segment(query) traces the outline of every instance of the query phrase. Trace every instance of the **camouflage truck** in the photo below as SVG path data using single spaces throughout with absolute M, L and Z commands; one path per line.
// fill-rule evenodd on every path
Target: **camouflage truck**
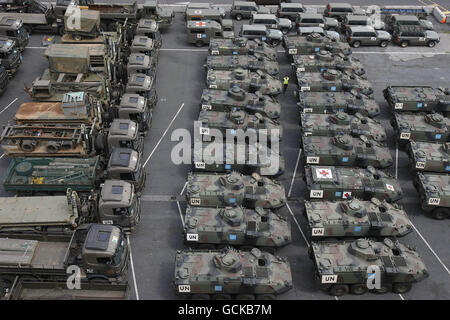
M 139 74 L 143 74 L 149 76 L 153 79 L 156 77 L 157 68 L 156 63 L 151 56 L 148 56 L 144 54 L 137 53 L 133 53 L 128 56 L 126 68 L 128 76 L 134 73 Z
M 283 46 L 288 56 L 291 60 L 293 55 L 308 55 L 313 54 L 322 50 L 330 51 L 331 53 L 336 54 L 342 53 L 342 54 L 347 56 L 351 54 L 352 52 L 348 43 L 333 40 L 329 37 L 323 36 L 317 33 L 313 33 L 306 36 L 291 35 L 287 35 L 283 36 Z
M 437 113 L 423 114 L 399 113 L 395 113 L 391 121 L 391 124 L 394 130 L 397 140 L 402 147 L 406 145 L 409 140 L 428 142 L 438 142 L 442 143 L 449 140 L 450 119 Z
M 297 72 L 297 83 L 300 92 L 310 91 L 313 92 L 330 92 L 349 91 L 353 90 L 361 93 L 369 97 L 372 97 L 373 91 L 372 86 L 365 76 L 359 76 L 353 72 L 345 71 L 340 71 L 332 69 L 326 69 L 322 72 L 310 73 Z
M 434 88 L 427 86 L 390 86 L 383 90 L 383 94 L 392 111 L 401 112 L 428 112 L 432 111 L 441 112 L 450 112 L 450 88 Z
M 355 115 L 350 115 L 344 112 L 339 111 L 333 114 L 319 114 L 301 113 L 301 120 L 300 122 L 302 134 L 307 136 L 311 135 L 318 136 L 334 136 L 340 133 L 355 136 L 364 135 L 370 139 L 374 140 L 379 143 L 385 143 L 387 138 L 386 131 L 379 121 L 364 116 L 360 113 L 356 113 Z
M 334 69 L 342 71 L 349 71 L 353 72 L 358 75 L 362 75 L 366 73 L 363 65 L 359 59 L 348 56 L 345 55 L 341 52 L 334 54 L 327 50 L 321 50 L 311 55 L 293 55 L 292 58 L 293 61 L 291 65 L 295 73 L 302 72 L 320 72 L 326 69 Z
M 159 55 L 159 50 L 156 46 L 155 41 L 150 38 L 146 36 L 140 36 L 136 35 L 133 39 L 130 46 L 128 48 L 129 50 L 128 55 L 134 53 L 140 54 L 144 54 L 150 57 L 155 64 L 157 64 Z
M 303 136 L 302 143 L 303 150 L 302 157 L 305 164 L 322 165 L 352 166 L 363 167 L 371 166 L 380 169 L 387 168 L 393 164 L 393 160 L 390 154 L 389 148 L 369 139 L 365 136 L 354 137 L 344 134 L 339 134 L 333 137 L 321 136 Z
M 313 200 L 337 200 L 346 199 L 355 197 L 364 200 L 369 200 L 374 197 L 382 201 L 385 200 L 390 203 L 398 201 L 403 197 L 403 193 L 400 184 L 395 178 L 384 172 L 369 166 L 365 169 L 350 167 L 324 166 L 307 166 L 305 169 L 305 177 L 308 191 L 307 198 Z
M 387 238 L 382 241 L 375 241 L 362 238 L 355 240 L 333 242 L 329 241 L 315 242 L 311 244 L 312 251 L 311 255 L 316 272 L 316 279 L 321 289 L 328 291 L 332 296 L 343 296 L 349 292 L 356 295 L 361 295 L 368 291 L 367 281 L 370 271 L 369 266 L 378 266 L 380 273 L 380 288 L 371 290 L 377 293 L 386 293 L 391 291 L 400 294 L 407 293 L 411 288 L 413 283 L 419 282 L 427 278 L 429 274 L 427 269 L 418 253 L 412 248 Z
M 173 286 L 177 295 L 195 300 L 229 300 L 233 297 L 237 300 L 274 300 L 276 296 L 290 290 L 293 286 L 290 266 L 286 258 L 273 255 L 255 248 L 250 251 L 240 251 L 227 247 L 220 250 L 191 250 L 177 251 L 175 259 L 175 268 Z
M 216 207 L 220 206 L 239 205 L 248 208 L 260 207 L 266 209 L 276 209 L 280 208 L 286 204 L 286 199 L 285 190 L 280 182 L 264 177 L 262 177 L 255 173 L 250 176 L 237 173 L 237 171 L 225 174 L 201 173 L 189 173 L 187 181 L 186 195 L 188 203 L 192 206 Z
M 269 176 L 276 177 L 284 173 L 285 167 L 285 162 L 284 157 L 281 151 L 264 146 L 258 142 L 251 143 L 238 141 L 236 142 L 228 142 L 224 143 L 215 141 L 208 144 L 202 143 L 201 147 L 194 147 L 193 151 L 194 155 L 193 170 L 199 172 L 210 172 L 223 173 L 238 172 L 244 174 L 249 174 L 256 173 L 262 176 Z
M 264 57 L 272 61 L 277 61 L 277 53 L 275 49 L 266 44 L 266 43 L 256 39 L 254 40 L 249 40 L 242 37 L 238 37 L 233 39 L 211 39 L 210 44 L 209 50 L 209 54 L 213 56 L 218 55 L 253 55 L 256 57 Z
M 376 101 L 354 90 L 348 92 L 298 92 L 297 96 L 299 100 L 297 104 L 301 113 L 326 114 L 331 113 L 335 113 L 339 111 L 354 115 L 354 114 L 359 113 L 364 116 L 367 116 L 372 118 L 376 116 L 380 113 L 380 107 Z
M 207 111 L 201 109 L 198 120 L 201 124 L 201 128 L 200 132 L 203 141 L 210 141 L 211 139 L 210 130 L 203 130 L 206 129 L 215 129 L 220 131 L 225 139 L 227 134 L 235 135 L 237 130 L 242 130 L 247 133 L 251 132 L 255 134 L 259 137 L 259 140 L 264 139 L 269 143 L 268 139 L 271 135 L 271 131 L 276 130 L 279 138 L 281 140 L 283 136 L 283 129 L 278 120 L 271 119 L 263 116 L 259 113 L 252 115 L 243 110 L 239 110 L 227 112 Z
M 305 214 L 308 220 L 307 227 L 309 237 L 314 241 L 319 241 L 331 238 L 366 237 L 384 238 L 385 237 L 402 237 L 412 232 L 413 228 L 405 210 L 397 204 L 393 204 L 373 198 L 369 201 L 363 201 L 356 199 L 333 201 L 305 201 Z
M 200 109 L 206 111 L 229 112 L 243 110 L 251 114 L 259 113 L 263 116 L 273 119 L 277 119 L 280 117 L 281 109 L 280 103 L 273 97 L 259 93 L 261 92 L 250 93 L 238 87 L 233 87 L 228 90 L 218 90 L 204 89 L 201 98 Z
M 410 161 L 410 167 L 412 171 L 426 171 L 446 173 L 450 173 L 450 143 L 446 143 L 442 144 L 438 143 L 416 142 L 411 140 L 407 146 L 407 150 Z
M 252 93 L 259 92 L 266 95 L 275 96 L 280 94 L 282 90 L 282 85 L 281 81 L 271 76 L 260 71 L 254 72 L 240 68 L 231 71 L 221 70 L 207 70 L 206 86 L 210 89 L 228 90 L 235 86 L 237 86 Z
M 413 183 L 420 196 L 420 201 L 422 209 L 433 218 L 438 220 L 442 220 L 450 217 L 450 175 L 446 174 L 420 172 L 414 177 Z
M 155 78 L 141 73 L 133 73 L 128 76 L 128 80 L 125 89 L 125 93 L 131 94 L 138 95 L 145 98 L 147 102 L 147 107 L 152 110 L 156 105 L 158 100 L 158 96 L 156 91 Z
M 209 55 L 206 60 L 206 64 L 204 66 L 206 70 L 212 69 L 217 70 L 233 70 L 238 68 L 247 69 L 251 71 L 255 71 L 260 70 L 263 72 L 273 76 L 277 75 L 279 73 L 279 69 L 278 62 L 269 60 L 263 56 L 257 57 L 249 55 L 242 55 L 228 56 L 224 55 L 220 56 L 213 56 Z
M 15 44 L 15 41 L 3 36 L 0 36 L 0 65 L 6 69 L 9 78 L 12 78 L 17 72 L 22 62 L 22 55 L 17 48 Z
M 192 248 L 205 249 L 212 250 L 220 246 L 231 245 L 245 251 L 249 251 L 253 247 L 258 247 L 262 250 L 274 254 L 276 249 L 283 247 L 291 242 L 291 227 L 285 216 L 261 208 L 247 209 L 239 206 L 231 207 L 212 208 L 200 207 L 193 207 L 187 206 L 184 222 L 184 230 L 185 244 Z
M 74 16 L 74 11 L 69 9 L 65 12 L 64 19 L 64 23 L 65 31 L 68 36 L 74 40 L 79 41 L 86 39 L 91 39 L 96 38 L 100 36 L 100 12 L 93 10 L 79 10 L 77 17 L 78 19 L 76 23 L 73 14 Z
M 0 18 L 0 35 L 8 37 L 11 40 L 15 41 L 17 47 L 19 51 L 24 51 L 25 47 L 29 44 L 29 35 L 25 29 L 22 21 L 23 20 L 5 16 Z

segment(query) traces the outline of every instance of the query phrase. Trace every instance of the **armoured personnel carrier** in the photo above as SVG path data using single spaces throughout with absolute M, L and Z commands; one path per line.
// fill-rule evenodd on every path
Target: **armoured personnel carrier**
M 276 50 L 268 45 L 264 42 L 257 40 L 249 40 L 242 37 L 231 39 L 211 39 L 210 44 L 209 50 L 209 54 L 213 56 L 218 55 L 253 55 L 256 57 L 264 57 L 268 59 L 273 61 L 277 61 L 277 54 Z
M 380 200 L 385 200 L 390 203 L 395 202 L 401 199 L 403 194 L 400 184 L 395 178 L 384 172 L 369 166 L 365 169 L 357 168 L 330 166 L 307 166 L 305 169 L 305 177 L 308 190 L 307 197 L 312 200 L 337 200 L 346 199 L 355 197 L 364 200 L 369 200 L 374 197 Z
M 349 91 L 354 90 L 372 98 L 373 91 L 372 86 L 365 76 L 359 76 L 352 72 L 335 70 L 331 69 L 327 69 L 321 72 L 309 73 L 297 72 L 297 82 L 300 92 L 310 91 L 313 92 L 330 92 Z
M 308 55 L 325 50 L 335 54 L 341 53 L 347 56 L 351 54 L 352 51 L 347 43 L 336 41 L 326 36 L 323 36 L 317 33 L 313 33 L 307 36 L 289 35 L 283 37 L 283 46 L 285 49 L 288 56 L 292 57 L 292 55 Z
M 243 110 L 250 114 L 254 114 L 258 113 L 271 119 L 277 119 L 280 117 L 281 109 L 280 103 L 274 98 L 270 96 L 262 94 L 258 92 L 254 93 L 250 93 L 238 87 L 233 87 L 228 90 L 218 90 L 204 89 L 201 98 L 201 110 L 207 111 L 228 112 Z
M 350 115 L 344 112 L 339 111 L 333 114 L 319 114 L 301 113 L 301 128 L 303 135 L 326 136 L 333 136 L 340 133 L 355 136 L 365 135 L 367 137 L 379 143 L 385 143 L 387 136 L 385 129 L 378 121 L 362 115 L 363 114 L 357 113 L 354 115 Z
M 295 73 L 302 72 L 320 72 L 326 69 L 334 69 L 342 71 L 349 71 L 353 72 L 358 75 L 362 75 L 366 73 L 363 65 L 359 59 L 344 55 L 341 51 L 340 53 L 334 54 L 327 50 L 321 50 L 312 55 L 292 55 L 292 67 Z
M 250 250 L 255 246 L 267 252 L 274 253 L 276 249 L 285 246 L 291 242 L 291 228 L 289 223 L 285 217 L 279 214 L 259 208 L 251 209 L 247 209 L 239 206 L 218 208 L 192 207 L 188 206 L 186 210 L 184 228 L 185 243 L 191 248 L 208 249 L 214 249 L 218 246 L 229 245 L 237 246 L 242 250 Z
M 448 141 L 449 137 L 450 119 L 438 113 L 422 114 L 400 113 L 395 113 L 391 121 L 391 124 L 394 129 L 395 135 L 400 145 L 403 146 L 410 140 L 428 142 L 440 142 L 440 143 Z
M 312 239 L 317 241 L 329 238 L 370 237 L 382 238 L 385 237 L 401 237 L 411 232 L 413 228 L 405 210 L 397 204 L 393 204 L 373 198 L 369 201 L 363 201 L 355 198 L 355 199 L 336 201 L 305 201 L 305 212 L 308 222 L 307 227 L 309 235 Z
M 276 295 L 289 291 L 293 286 L 290 266 L 286 258 L 273 255 L 255 248 L 250 251 L 240 251 L 227 247 L 221 250 L 189 250 L 177 251 L 175 259 L 175 269 L 173 285 L 176 293 L 181 296 L 188 297 L 194 300 L 229 300 L 233 297 L 237 300 L 252 300 L 256 299 L 261 300 L 274 300 Z
M 415 187 L 419 193 L 422 209 L 436 219 L 441 220 L 450 217 L 450 175 L 446 174 L 419 172 L 413 181 Z
M 312 258 L 316 272 L 316 277 L 321 289 L 327 290 L 331 295 L 340 296 L 350 293 L 360 295 L 368 291 L 367 281 L 370 271 L 369 266 L 377 266 L 381 274 L 381 280 L 380 287 L 372 290 L 378 293 L 386 293 L 392 291 L 399 294 L 403 294 L 411 290 L 412 284 L 423 280 L 429 276 L 428 270 L 418 253 L 412 248 L 387 238 L 382 241 L 374 241 L 363 238 L 354 240 L 334 242 L 328 241 L 312 243 Z
M 303 151 L 302 156 L 305 164 L 322 165 L 355 166 L 360 167 L 371 166 L 380 169 L 386 168 L 392 165 L 393 161 L 388 148 L 372 140 L 369 140 L 366 136 L 362 135 L 358 137 L 354 137 L 344 134 L 339 134 L 333 137 L 323 136 L 304 136 L 302 140 Z
M 213 207 L 235 205 L 240 205 L 249 208 L 260 207 L 266 209 L 278 209 L 286 204 L 285 190 L 280 182 L 264 177 L 262 177 L 255 173 L 250 176 L 237 173 L 237 171 L 225 174 L 197 173 L 189 173 L 188 178 L 187 190 L 186 194 L 188 202 L 191 206 L 198 206 Z
M 266 95 L 275 96 L 281 93 L 282 89 L 281 81 L 269 75 L 259 71 L 253 72 L 240 68 L 231 71 L 223 70 L 208 70 L 206 80 L 206 86 L 210 89 L 228 90 L 235 86 L 237 86 L 252 93 L 259 92 Z
M 408 145 L 407 150 L 410 159 L 411 169 L 414 171 L 426 171 L 446 173 L 450 173 L 450 143 L 448 142 L 443 144 L 439 143 L 416 142 L 411 140 Z
M 297 103 L 302 113 L 312 113 L 319 114 L 334 113 L 341 111 L 350 114 L 360 113 L 364 116 L 373 117 L 377 116 L 380 112 L 380 108 L 377 102 L 360 93 L 356 92 L 356 89 L 349 92 L 299 92 L 298 95 L 299 102 Z
M 264 57 L 257 57 L 250 55 L 236 55 L 232 56 L 226 55 L 222 55 L 220 56 L 207 56 L 205 67 L 206 70 L 212 69 L 215 70 L 233 70 L 238 68 L 247 69 L 251 71 L 255 71 L 260 70 L 263 72 L 273 76 L 277 75 L 279 73 L 279 69 L 278 62 L 269 60 Z
M 427 86 L 390 86 L 383 90 L 384 97 L 393 111 L 401 112 L 405 111 L 410 112 L 428 112 L 432 111 L 441 112 L 450 112 L 450 88 L 434 88 Z

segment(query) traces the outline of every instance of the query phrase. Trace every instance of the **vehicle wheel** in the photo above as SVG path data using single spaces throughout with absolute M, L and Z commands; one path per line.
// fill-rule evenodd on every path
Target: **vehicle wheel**
M 280 41 L 278 40 L 273 40 L 271 43 L 272 46 L 275 47 L 279 45 L 280 43 Z
M 197 40 L 195 44 L 197 47 L 202 47 L 204 45 L 203 41 L 199 40 Z
M 392 288 L 392 285 L 388 283 L 384 283 L 386 284 L 381 284 L 381 285 L 380 289 L 373 289 L 373 292 L 379 294 L 384 294 L 390 292 Z
M 236 300 L 255 300 L 255 296 L 251 294 L 240 294 L 236 296 Z
M 236 14 L 235 18 L 237 21 L 241 21 L 243 18 L 244 17 L 240 14 Z
M 392 290 L 394 293 L 403 294 L 408 292 L 411 290 L 412 284 L 408 283 L 396 283 L 395 285 L 394 283 Z
M 78 35 L 75 35 L 73 36 L 74 40 L 79 41 L 83 40 L 82 39 L 82 36 Z
M 275 295 L 271 294 L 260 294 L 262 295 L 257 295 L 256 300 L 276 300 L 276 299 Z
M 211 298 L 209 294 L 194 294 L 191 296 L 191 300 L 211 300 Z
M 409 45 L 408 41 L 402 41 L 400 45 L 401 47 L 405 48 Z
M 25 30 L 26 30 L 29 35 L 31 35 L 33 30 L 32 30 L 31 26 L 27 25 L 25 25 L 23 26 Z
M 231 300 L 231 296 L 227 294 L 216 294 L 212 296 L 212 300 Z
M 215 245 L 213 244 L 199 244 L 198 247 L 198 249 L 207 250 L 213 250 L 215 249 Z
M 275 254 L 276 250 L 276 248 L 272 247 L 263 247 L 259 248 L 263 251 L 264 251 L 271 254 Z
M 352 43 L 352 47 L 357 48 L 359 48 L 361 46 L 361 42 L 360 41 L 356 41 Z
M 435 41 L 429 41 L 428 43 L 427 41 L 427 46 L 431 48 L 435 47 L 436 43 Z
M 450 211 L 446 208 L 437 208 L 432 211 L 432 217 L 437 220 L 443 220 L 449 217 L 450 213 Z
M 287 34 L 289 33 L 289 29 L 285 28 L 281 29 L 281 32 L 286 35 Z
M 381 41 L 380 46 L 380 47 L 384 48 L 387 47 L 388 43 L 388 41 Z
M 345 295 L 349 292 L 349 288 L 348 285 L 342 284 L 334 284 L 329 290 L 330 294 L 336 296 L 341 296 Z
M 62 36 L 65 34 L 65 28 L 64 26 L 60 26 L 58 29 L 58 33 L 61 37 Z
M 368 290 L 367 286 L 364 284 L 355 284 L 350 286 L 350 292 L 355 295 L 361 295 L 367 292 Z

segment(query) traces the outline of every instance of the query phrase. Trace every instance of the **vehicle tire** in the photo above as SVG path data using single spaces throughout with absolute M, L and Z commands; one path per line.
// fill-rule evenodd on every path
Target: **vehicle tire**
M 255 296 L 251 294 L 240 294 L 236 296 L 236 300 L 255 300 Z
M 272 46 L 275 47 L 279 45 L 280 43 L 280 41 L 278 40 L 273 40 L 271 43 Z
M 35 141 L 31 140 L 23 140 L 20 146 L 23 151 L 26 152 L 32 152 L 34 151 L 37 144 Z
M 437 220 L 443 220 L 449 217 L 450 216 L 450 212 L 449 209 L 445 208 L 435 208 L 431 213 L 432 218 L 433 218 Z
M 240 14 L 236 14 L 235 18 L 237 21 L 241 21 L 243 18 L 244 17 Z
M 284 28 L 280 30 L 282 31 L 281 32 L 285 35 L 289 33 L 289 29 L 285 28 Z
M 428 41 L 427 44 L 427 46 L 431 48 L 435 47 L 436 43 L 435 41 Z
M 205 250 L 214 250 L 216 248 L 214 244 L 199 244 L 198 247 L 198 249 Z
M 359 48 L 361 46 L 361 42 L 359 41 L 355 41 L 350 45 L 355 48 Z
M 215 294 L 212 296 L 212 300 L 231 300 L 231 296 L 227 294 Z
M 373 292 L 377 294 L 384 294 L 390 292 L 392 289 L 392 285 L 389 283 L 383 283 L 385 284 L 381 284 L 380 289 L 373 289 Z
M 50 143 L 49 141 L 46 147 L 46 149 L 48 153 L 52 153 L 53 154 L 58 152 L 59 148 L 58 143 L 50 141 Z
M 329 290 L 330 294 L 334 296 L 341 296 L 346 295 L 349 291 L 349 286 L 345 284 L 336 284 L 332 286 L 331 287 Z
M 276 299 L 275 295 L 271 294 L 261 294 L 256 296 L 256 300 L 276 300 Z
M 406 293 L 410 291 L 412 287 L 412 284 L 410 283 L 395 283 L 393 286 L 392 291 L 395 293 L 402 294 Z
M 209 294 L 194 294 L 191 296 L 191 300 L 211 300 L 211 298 Z
M 65 34 L 65 28 L 64 26 L 60 26 L 58 29 L 58 33 L 61 37 L 62 36 Z
M 402 41 L 400 44 L 401 47 L 406 48 L 409 44 L 409 42 L 407 41 Z
M 204 44 L 202 40 L 197 40 L 195 43 L 196 47 L 203 47 Z
M 388 41 L 381 41 L 379 45 L 381 46 L 379 47 L 386 48 L 388 44 Z
M 82 36 L 80 35 L 74 35 L 73 37 L 75 41 L 81 41 L 82 40 Z
M 260 250 L 263 251 L 264 251 L 273 255 L 275 254 L 276 250 L 276 248 L 274 247 L 261 247 Z
M 31 35 L 33 30 L 31 26 L 27 25 L 23 25 L 24 29 L 26 30 L 29 35 Z
M 361 295 L 367 292 L 368 290 L 367 286 L 364 284 L 354 284 L 350 286 L 350 293 L 354 294 L 355 295 Z

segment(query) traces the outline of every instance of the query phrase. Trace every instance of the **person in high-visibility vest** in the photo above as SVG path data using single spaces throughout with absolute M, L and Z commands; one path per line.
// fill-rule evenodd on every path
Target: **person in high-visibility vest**
M 289 81 L 289 77 L 287 76 L 285 76 L 283 82 L 283 95 L 286 91 L 288 86 Z

